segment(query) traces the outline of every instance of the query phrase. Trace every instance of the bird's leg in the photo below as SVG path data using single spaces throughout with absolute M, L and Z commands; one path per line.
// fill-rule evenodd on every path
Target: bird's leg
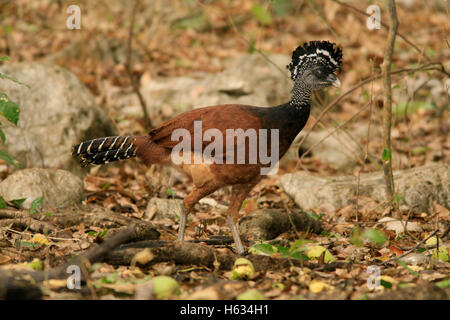
M 236 251 L 237 249 L 238 254 L 243 255 L 245 252 L 245 250 L 242 243 L 236 223 L 234 221 L 232 216 L 231 215 L 227 215 L 227 220 L 230 227 L 234 242 L 236 246 Z
M 185 231 L 186 227 L 187 216 L 196 203 L 201 199 L 217 190 L 219 188 L 214 184 L 210 183 L 205 185 L 201 187 L 195 187 L 184 199 L 181 212 L 180 217 L 179 227 L 177 240 L 182 241 L 184 240 Z
M 235 242 L 237 252 L 241 255 L 245 253 L 245 250 L 243 246 L 241 241 L 237 224 L 239 219 L 239 210 L 241 207 L 243 202 L 253 187 L 261 180 L 261 176 L 257 176 L 254 180 L 247 184 L 238 185 L 232 186 L 232 197 L 227 216 L 227 220 L 231 230 L 234 242 Z

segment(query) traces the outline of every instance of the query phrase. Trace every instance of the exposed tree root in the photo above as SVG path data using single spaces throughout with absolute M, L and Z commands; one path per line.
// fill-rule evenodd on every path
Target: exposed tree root
M 139 248 L 131 248 L 132 244 L 118 248 L 108 253 L 104 258 L 104 262 L 114 265 L 130 265 L 136 254 L 143 250 L 144 246 L 149 249 L 152 259 L 145 264 L 150 265 L 155 263 L 171 261 L 180 265 L 196 265 L 210 267 L 216 267 L 220 270 L 231 270 L 235 260 L 240 256 L 233 254 L 220 253 L 210 247 L 200 244 L 185 242 L 173 241 L 161 246 L 161 242 L 158 242 L 158 247 L 156 247 L 148 240 L 147 246 L 139 245 Z M 301 267 L 302 266 L 310 268 L 331 271 L 337 268 L 345 268 L 349 264 L 342 262 L 337 262 L 320 265 L 321 264 L 292 259 L 278 258 L 260 255 L 249 255 L 247 257 L 254 265 L 256 271 L 261 271 L 287 269 L 293 266 Z
M 0 299 L 9 300 L 22 300 L 39 299 L 42 297 L 42 293 L 39 287 L 28 279 L 29 280 L 14 277 L 13 272 L 11 271 L 0 271 Z
M 136 238 L 136 240 L 151 239 L 157 239 L 159 234 L 150 222 L 124 216 L 120 214 L 98 207 L 94 207 L 90 210 L 79 210 L 75 208 L 63 210 L 49 214 L 31 214 L 27 211 L 9 210 L 5 209 L 0 211 L 0 227 L 6 227 L 22 229 L 28 229 L 35 232 L 51 235 L 57 234 L 60 230 L 81 224 L 103 228 L 111 229 L 125 227 L 134 224 L 139 225 L 141 229 L 154 229 L 154 235 L 141 238 Z M 147 230 L 147 233 L 151 231 Z

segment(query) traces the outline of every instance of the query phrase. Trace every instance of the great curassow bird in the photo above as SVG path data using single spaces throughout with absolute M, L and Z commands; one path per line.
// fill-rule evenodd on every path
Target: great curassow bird
M 73 155 L 81 158 L 83 164 L 101 164 L 129 158 L 138 157 L 147 165 L 155 164 L 172 165 L 192 178 L 193 190 L 184 198 L 177 239 L 183 241 L 186 225 L 186 216 L 200 199 L 225 186 L 232 186 L 232 196 L 227 214 L 227 218 L 238 253 L 242 255 L 245 251 L 241 241 L 236 223 L 239 217 L 239 209 L 252 188 L 260 181 L 264 174 L 271 157 L 275 157 L 271 169 L 285 153 L 294 139 L 306 124 L 310 113 L 310 102 L 312 91 L 331 86 L 340 87 L 340 81 L 333 72 L 341 70 L 342 51 L 332 43 L 325 41 L 312 41 L 299 47 L 293 52 L 291 63 L 287 66 L 294 84 L 290 101 L 276 107 L 259 107 L 235 104 L 214 106 L 191 110 L 165 122 L 152 130 L 145 136 L 120 136 L 100 138 L 83 142 L 73 148 Z M 210 152 L 210 157 L 205 161 L 206 150 Z M 183 138 L 184 147 L 180 147 L 180 138 Z

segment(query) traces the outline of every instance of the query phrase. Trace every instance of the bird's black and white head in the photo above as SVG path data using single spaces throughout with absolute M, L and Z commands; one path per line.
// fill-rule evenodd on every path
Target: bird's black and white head
M 312 91 L 330 86 L 340 87 L 340 82 L 334 72 L 341 70 L 342 56 L 342 50 L 334 45 L 336 44 L 325 41 L 312 41 L 310 42 L 298 47 L 293 53 L 291 62 L 287 67 L 290 71 L 292 80 L 305 90 Z

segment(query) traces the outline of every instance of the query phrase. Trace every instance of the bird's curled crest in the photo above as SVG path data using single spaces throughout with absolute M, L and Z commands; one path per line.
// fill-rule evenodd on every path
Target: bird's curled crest
M 292 55 L 292 59 L 290 63 L 287 67 L 290 71 L 292 80 L 295 80 L 299 74 L 303 73 L 305 69 L 314 64 L 320 64 L 329 70 L 330 74 L 337 70 L 340 71 L 342 62 L 342 50 L 335 45 L 335 44 L 328 41 L 311 41 L 308 43 L 304 43 L 303 45 L 296 48 Z

